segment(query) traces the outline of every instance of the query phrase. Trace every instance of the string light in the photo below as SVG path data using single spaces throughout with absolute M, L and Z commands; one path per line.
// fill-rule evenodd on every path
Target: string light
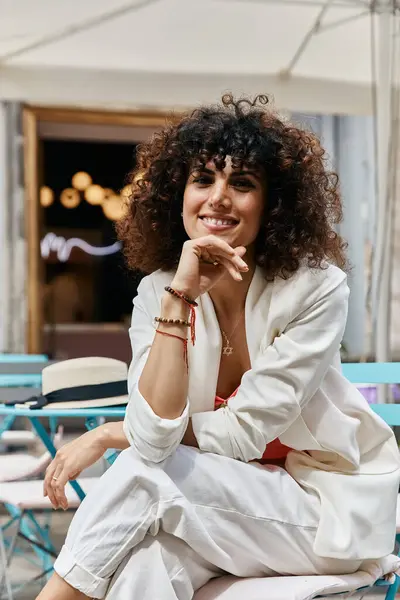
M 92 183 L 92 178 L 86 172 L 76 172 L 72 179 L 73 188 L 67 188 L 63 190 L 60 196 L 60 202 L 64 207 L 70 209 L 75 208 L 81 203 L 81 192 L 89 204 L 96 206 L 102 206 L 104 214 L 110 220 L 116 221 L 122 218 L 126 213 L 128 209 L 129 199 L 133 193 L 132 184 L 126 185 L 121 191 L 121 195 L 116 194 L 114 190 L 110 188 L 103 188 L 102 186 Z M 43 207 L 49 207 L 54 201 L 54 192 L 47 186 L 43 186 L 40 190 L 40 202 Z M 139 179 L 142 173 L 138 173 L 134 179 L 134 183 Z
M 119 220 L 125 216 L 127 208 L 126 201 L 123 197 L 114 194 L 113 196 L 103 203 L 102 208 L 105 215 L 108 219 L 115 221 Z
M 69 209 L 76 208 L 80 203 L 81 199 L 79 193 L 76 189 L 72 188 L 67 188 L 62 191 L 60 198 L 61 203 L 64 207 Z
M 84 191 L 92 184 L 92 180 L 91 176 L 87 173 L 82 171 L 75 173 L 73 177 L 71 182 L 73 187 L 78 190 L 80 191 Z
M 101 186 L 94 184 L 88 186 L 84 193 L 87 202 L 92 205 L 100 205 L 104 202 L 105 192 Z
M 48 207 L 52 205 L 54 201 L 54 193 L 52 189 L 50 187 L 46 186 L 42 186 L 40 189 L 40 203 L 42 207 Z
M 106 202 L 114 196 L 116 195 L 115 191 L 113 189 L 109 188 L 104 188 L 104 197 L 103 202 Z

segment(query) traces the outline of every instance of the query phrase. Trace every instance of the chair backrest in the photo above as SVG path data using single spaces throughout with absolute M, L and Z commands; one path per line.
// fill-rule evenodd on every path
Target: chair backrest
M 358 384 L 400 384 L 400 363 L 396 362 L 391 363 L 342 363 L 342 369 L 343 373 L 346 378 L 353 383 Z
M 370 408 L 376 413 L 391 427 L 400 426 L 400 404 L 370 404 Z
M 394 363 L 343 363 L 342 368 L 344 376 L 350 381 L 355 384 L 387 384 L 391 385 L 400 383 L 400 363 L 392 362 Z M 371 409 L 375 411 L 389 426 L 400 426 L 400 404 L 370 404 Z

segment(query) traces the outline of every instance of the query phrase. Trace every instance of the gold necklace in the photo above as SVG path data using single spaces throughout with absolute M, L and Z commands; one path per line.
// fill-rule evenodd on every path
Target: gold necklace
M 225 341 L 223 345 L 222 350 L 223 355 L 229 356 L 234 352 L 234 348 L 232 346 L 229 338 L 231 338 L 231 340 L 240 322 L 243 315 L 244 309 L 243 309 L 235 326 L 231 332 L 229 337 L 228 336 L 225 331 L 221 328 L 221 332 Z

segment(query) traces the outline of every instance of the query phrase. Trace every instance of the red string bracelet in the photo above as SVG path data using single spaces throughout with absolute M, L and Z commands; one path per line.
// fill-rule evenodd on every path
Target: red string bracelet
M 191 342 L 194 347 L 195 344 L 195 322 L 196 318 L 195 307 L 199 306 L 195 301 L 186 296 L 180 292 L 174 289 L 169 286 L 165 286 L 165 291 L 176 297 L 180 299 L 189 307 L 190 315 L 189 321 L 190 323 Z
M 188 356 L 187 339 L 173 334 L 156 329 L 156 333 L 162 335 L 180 340 L 183 342 L 184 350 L 184 358 L 187 370 L 188 368 Z

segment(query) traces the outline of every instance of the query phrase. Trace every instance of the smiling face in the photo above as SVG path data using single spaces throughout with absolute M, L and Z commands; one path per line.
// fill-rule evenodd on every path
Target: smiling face
M 212 160 L 203 168 L 192 172 L 189 177 L 185 188 L 183 206 L 183 216 L 184 226 L 188 236 L 192 239 L 212 234 L 222 238 L 233 247 L 242 246 L 248 247 L 252 245 L 258 234 L 265 205 L 266 187 L 265 179 L 259 171 L 248 170 L 244 166 L 242 170 L 233 169 L 230 157 L 226 157 L 226 167 L 221 171 L 217 170 Z

